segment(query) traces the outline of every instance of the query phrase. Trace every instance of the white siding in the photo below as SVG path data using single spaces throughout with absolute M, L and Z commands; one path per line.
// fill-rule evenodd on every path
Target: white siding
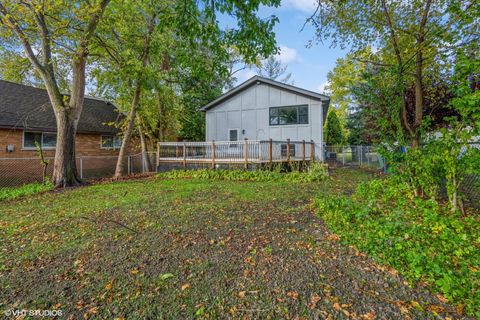
M 318 158 L 323 156 L 320 151 L 323 140 L 322 134 L 323 128 L 322 120 L 323 118 L 321 102 L 317 99 L 313 99 L 263 83 L 254 85 L 224 101 L 206 112 L 206 141 L 217 140 L 217 141 L 228 140 L 228 129 L 239 129 L 239 139 L 247 138 L 251 140 L 265 140 L 271 138 L 275 140 L 314 140 L 316 145 L 316 154 Z M 299 105 L 304 104 L 309 105 L 309 124 L 295 125 L 287 125 L 269 126 L 269 108 L 273 107 L 293 105 Z

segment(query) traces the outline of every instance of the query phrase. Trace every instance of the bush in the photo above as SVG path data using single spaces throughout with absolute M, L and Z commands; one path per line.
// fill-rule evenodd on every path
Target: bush
M 316 182 L 325 180 L 328 175 L 328 171 L 323 165 L 313 163 L 306 172 L 293 171 L 291 172 L 281 172 L 280 167 L 276 167 L 273 171 L 265 170 L 245 171 L 247 170 L 228 170 L 220 169 L 214 170 L 210 169 L 192 170 L 175 170 L 158 174 L 159 178 L 176 179 L 180 178 L 203 179 L 223 180 L 236 181 L 259 181 L 266 182 L 270 181 L 287 182 Z
M 48 191 L 53 189 L 53 184 L 49 183 L 45 184 L 39 183 L 33 183 L 31 184 L 27 184 L 20 187 L 4 188 L 0 189 L 0 201 L 13 200 L 22 197 L 31 195 L 42 192 Z
M 333 197 L 317 199 L 318 214 L 323 218 L 329 228 L 340 236 L 342 242 L 354 246 L 367 253 L 380 262 L 388 264 L 404 275 L 411 283 L 423 281 L 430 285 L 434 291 L 440 292 L 452 302 L 463 304 L 468 314 L 480 317 L 480 218 L 474 216 L 466 217 L 453 213 L 433 199 L 427 200 L 415 197 L 407 183 L 399 183 L 397 179 L 389 178 L 384 180 L 375 180 L 360 185 L 351 197 Z

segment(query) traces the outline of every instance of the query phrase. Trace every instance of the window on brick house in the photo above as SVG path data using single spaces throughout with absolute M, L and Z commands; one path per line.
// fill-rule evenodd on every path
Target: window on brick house
M 101 138 L 101 148 L 104 149 L 120 149 L 122 142 L 122 138 L 118 136 L 108 135 L 102 135 Z
M 57 136 L 56 133 L 35 132 L 31 132 L 23 131 L 23 149 L 36 149 L 36 141 L 40 145 L 42 149 L 54 149 L 56 146 L 56 140 Z

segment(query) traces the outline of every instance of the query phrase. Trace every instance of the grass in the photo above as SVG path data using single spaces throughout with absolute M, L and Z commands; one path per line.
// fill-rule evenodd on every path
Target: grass
M 312 203 L 315 196 L 350 194 L 358 182 L 371 180 L 372 172 L 346 169 L 336 171 L 330 179 L 315 183 L 293 183 L 282 181 L 256 182 L 214 180 L 153 178 L 95 185 L 62 192 L 49 192 L 5 203 L 0 210 L 0 312 L 12 309 L 61 309 L 66 317 L 91 319 L 96 318 L 161 319 L 184 318 L 310 318 L 345 317 L 353 314 L 367 318 L 379 314 L 397 318 L 405 314 L 415 318 L 433 318 L 432 312 L 412 307 L 411 300 L 426 305 L 442 304 L 425 290 L 408 288 L 395 274 L 372 263 L 369 259 L 347 247 L 338 245 L 337 239 L 324 228 L 322 222 L 312 214 Z
M 51 190 L 53 189 L 53 185 L 50 183 L 45 184 L 39 183 L 32 183 L 28 184 L 18 187 L 0 188 L 0 201 L 5 201 L 17 199 L 21 197 L 24 197 Z

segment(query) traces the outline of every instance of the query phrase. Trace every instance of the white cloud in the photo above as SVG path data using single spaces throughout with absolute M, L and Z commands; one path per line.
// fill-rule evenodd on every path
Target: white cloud
M 296 49 L 288 47 L 284 45 L 280 45 L 280 51 L 278 55 L 278 59 L 279 59 L 281 63 L 286 64 L 294 62 L 301 62 L 301 59 Z
M 328 91 L 326 87 L 330 85 L 330 83 L 328 80 L 318 86 L 317 89 L 318 92 L 323 93 L 328 93 Z
M 290 8 L 295 9 L 302 12 L 312 14 L 314 13 L 316 8 L 317 8 L 317 0 L 286 0 L 282 2 L 282 7 L 284 4 L 286 8 Z

